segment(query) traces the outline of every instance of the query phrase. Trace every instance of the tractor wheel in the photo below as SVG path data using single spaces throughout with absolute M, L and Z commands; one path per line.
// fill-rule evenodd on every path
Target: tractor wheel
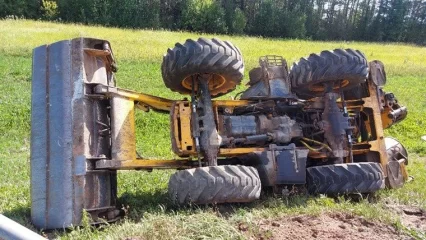
M 307 168 L 307 183 L 308 191 L 312 194 L 316 194 L 337 195 L 342 194 L 365 193 L 371 193 L 379 190 L 385 188 L 385 178 L 380 163 L 365 162 L 363 163 L 354 163 L 342 164 L 326 165 Z
M 259 198 L 261 189 L 261 182 L 257 170 L 251 167 L 236 165 L 226 165 L 220 166 L 203 167 L 178 171 L 170 177 L 168 190 L 169 196 L 173 203 L 177 205 L 183 205 L 191 203 L 198 204 L 212 204 L 219 203 L 242 202 L 250 202 Z
M 311 54 L 308 58 L 301 58 L 298 63 L 294 63 L 290 72 L 290 77 L 292 89 L 298 96 L 299 98 L 306 99 L 322 96 L 325 90 L 324 83 L 333 83 L 333 89 L 337 90 L 341 87 L 344 91 L 350 89 L 365 81 L 368 75 L 368 63 L 364 56 L 360 51 L 351 49 L 336 49 L 332 51 L 322 51 L 319 55 L 315 54 Z
M 168 49 L 167 53 L 163 58 L 163 62 L 161 67 L 163 80 L 166 86 L 173 91 L 183 94 L 191 94 L 193 77 L 199 74 L 211 74 L 211 78 L 209 82 L 209 89 L 212 97 L 216 97 L 227 93 L 233 90 L 242 81 L 244 69 L 243 59 L 240 50 L 228 41 L 223 41 L 213 38 L 214 39 L 199 38 L 197 41 L 189 39 L 183 44 L 177 43 L 173 49 Z

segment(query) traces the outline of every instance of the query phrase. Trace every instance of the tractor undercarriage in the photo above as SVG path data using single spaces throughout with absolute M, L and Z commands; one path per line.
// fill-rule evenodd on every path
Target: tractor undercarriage
M 35 225 L 41 228 L 59 228 L 80 223 L 83 209 L 91 214 L 94 222 L 99 222 L 101 218 L 112 222 L 120 213 L 115 207 L 117 195 L 116 170 L 146 170 L 170 168 L 182 170 L 172 176 L 169 182 L 169 195 L 171 202 L 180 205 L 191 203 L 203 204 L 229 202 L 248 202 L 259 198 L 261 187 L 306 186 L 310 193 L 331 195 L 374 192 L 385 187 L 394 188 L 402 186 L 408 178 L 405 166 L 408 162 L 406 149 L 395 139 L 385 138 L 383 130 L 404 119 L 408 109 L 399 105 L 393 94 L 381 90 L 386 80 L 383 64 L 379 61 L 367 63 L 362 53 L 350 49 L 329 51 L 303 59 L 289 71 L 285 59 L 278 56 L 260 57 L 260 66 L 250 71 L 249 88 L 230 100 L 211 99 L 233 90 L 241 80 L 244 67 L 239 49 L 230 43 L 214 39 L 189 40 L 183 45 L 177 45 L 165 55 L 162 67 L 163 81 L 171 90 L 190 95 L 190 99 L 172 100 L 115 87 L 114 73 L 117 69 L 110 45 L 107 41 L 81 38 L 40 47 L 34 50 L 33 74 L 32 137 L 31 161 L 32 175 L 32 218 Z M 170 115 L 171 146 L 178 158 L 170 160 L 144 159 L 138 156 L 136 148 L 135 110 L 163 112 Z

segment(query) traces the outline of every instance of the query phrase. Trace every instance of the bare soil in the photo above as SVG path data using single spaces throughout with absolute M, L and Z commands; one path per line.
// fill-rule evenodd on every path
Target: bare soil
M 259 239 L 263 240 L 270 239 L 289 239 L 293 240 L 316 239 L 361 239 L 365 240 L 400 239 L 411 239 L 411 238 L 399 232 L 393 227 L 377 221 L 371 221 L 361 217 L 348 214 L 334 213 L 330 213 L 317 216 L 302 215 L 272 220 L 262 220 L 253 225 L 239 224 L 238 228 L 250 239 Z
M 387 204 L 386 206 L 392 211 L 396 213 L 400 218 L 402 224 L 406 227 L 410 229 L 413 229 L 419 232 L 426 233 L 426 210 L 421 208 L 411 206 L 394 204 Z

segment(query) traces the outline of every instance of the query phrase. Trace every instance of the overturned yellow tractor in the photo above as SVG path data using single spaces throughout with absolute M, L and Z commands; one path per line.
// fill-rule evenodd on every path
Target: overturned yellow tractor
M 61 228 L 80 224 L 84 210 L 90 214 L 94 222 L 113 221 L 120 217 L 120 211 L 116 209 L 117 188 L 116 179 L 117 170 L 146 170 L 170 168 L 180 169 L 170 177 L 168 190 L 171 203 L 179 205 L 253 201 L 259 198 L 262 189 L 271 188 L 279 192 L 282 187 L 305 186 L 309 193 L 333 195 L 359 193 L 372 193 L 385 187 L 394 188 L 402 186 L 407 179 L 407 151 L 397 140 L 384 137 L 383 130 L 404 119 L 408 110 L 400 105 L 392 93 L 385 93 L 382 88 L 386 81 L 385 69 L 380 61 L 367 62 L 362 52 L 353 49 L 325 51 L 302 58 L 289 69 L 284 58 L 275 55 L 259 57 L 259 66 L 249 72 L 249 87 L 230 100 L 211 100 L 234 90 L 243 78 L 244 64 L 240 50 L 230 42 L 213 39 L 188 40 L 167 51 L 161 69 L 165 85 L 172 90 L 190 96 L 182 100 L 171 100 L 115 87 L 114 73 L 117 69 L 109 41 L 96 39 L 81 38 L 38 47 L 34 51 L 32 85 L 31 188 L 32 200 L 31 216 L 35 226 L 45 229 Z M 179 158 L 170 160 L 140 159 L 136 153 L 134 109 L 159 111 L 170 115 L 171 147 Z

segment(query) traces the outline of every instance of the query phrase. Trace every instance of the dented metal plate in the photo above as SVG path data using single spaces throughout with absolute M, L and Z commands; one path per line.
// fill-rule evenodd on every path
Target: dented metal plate
M 115 171 L 105 170 L 93 170 L 92 159 L 106 158 L 110 156 L 110 142 L 108 116 L 104 100 L 91 98 L 86 95 L 90 92 L 90 83 L 109 85 L 114 84 L 111 66 L 113 61 L 112 53 L 108 54 L 108 42 L 100 40 L 80 38 L 37 47 L 33 53 L 31 134 L 31 220 L 36 227 L 45 229 L 62 228 L 80 224 L 83 209 L 88 209 L 95 221 L 100 213 L 114 208 L 116 195 L 116 176 Z

